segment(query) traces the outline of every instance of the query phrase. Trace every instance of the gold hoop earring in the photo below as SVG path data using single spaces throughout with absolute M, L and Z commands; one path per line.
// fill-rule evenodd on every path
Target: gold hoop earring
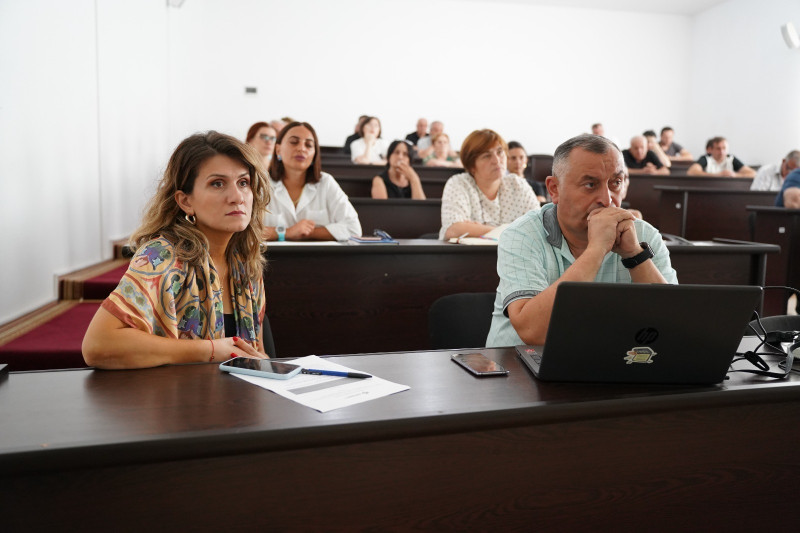
M 190 215 L 186 214 L 184 217 L 186 221 L 190 223 L 192 226 L 196 225 L 196 219 L 195 215 Z

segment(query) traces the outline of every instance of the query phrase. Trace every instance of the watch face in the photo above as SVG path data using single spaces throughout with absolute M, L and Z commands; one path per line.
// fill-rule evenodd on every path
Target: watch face
M 277 232 L 280 233 L 284 233 L 286 228 L 283 226 L 277 226 L 276 229 Z

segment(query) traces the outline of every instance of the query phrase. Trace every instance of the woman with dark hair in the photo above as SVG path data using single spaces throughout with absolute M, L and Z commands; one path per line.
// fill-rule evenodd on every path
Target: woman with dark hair
M 485 129 L 471 132 L 462 144 L 460 156 L 466 172 L 452 176 L 445 184 L 442 198 L 440 239 L 446 240 L 455 237 L 465 236 L 476 237 L 482 236 L 497 227 L 511 222 L 523 214 L 540 206 L 532 189 L 523 178 L 506 172 L 508 149 L 506 142 L 494 131 Z
M 88 327 L 82 346 L 84 360 L 91 366 L 110 369 L 151 367 L 166 364 L 223 360 L 238 356 L 265 358 L 262 326 L 265 308 L 263 277 L 264 260 L 259 247 L 263 230 L 262 219 L 270 197 L 266 173 L 260 156 L 253 148 L 229 136 L 211 131 L 186 138 L 174 151 L 154 196 L 146 209 L 141 226 L 132 235 L 131 242 L 137 249 L 128 269 L 117 287 L 103 303 Z
M 268 206 L 263 237 L 267 240 L 330 240 L 345 241 L 351 236 L 361 236 L 361 228 L 357 213 L 341 188 L 331 175 L 321 171 L 321 157 L 317 135 L 310 124 L 303 122 L 294 122 L 285 126 L 278 136 L 274 157 L 270 165 L 272 200 Z
M 247 133 L 246 139 L 246 143 L 254 147 L 261 155 L 263 159 L 264 166 L 268 167 L 272 157 L 277 136 L 277 132 L 272 126 L 265 122 L 257 122 L 250 127 Z
M 400 198 L 407 198 L 424 200 L 426 198 L 418 175 L 411 165 L 410 156 L 411 142 L 403 140 L 394 140 L 388 148 L 388 162 L 383 172 L 373 178 L 371 196 L 375 199 Z
M 359 129 L 360 138 L 353 141 L 350 145 L 351 160 L 355 163 L 360 164 L 385 164 L 387 148 L 385 142 L 381 137 L 381 125 L 378 117 L 368 117 L 361 125 Z

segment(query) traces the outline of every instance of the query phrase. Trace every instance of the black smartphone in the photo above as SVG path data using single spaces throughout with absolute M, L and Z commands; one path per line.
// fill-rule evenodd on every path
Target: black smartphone
M 244 357 L 240 357 L 231 359 L 220 364 L 220 370 L 234 373 L 238 373 L 274 379 L 287 379 L 299 373 L 302 368 L 298 365 L 274 361 L 267 359 L 256 359 Z
M 479 376 L 496 376 L 507 375 L 508 371 L 503 366 L 480 353 L 469 353 L 465 354 L 452 354 L 451 359 L 474 375 Z

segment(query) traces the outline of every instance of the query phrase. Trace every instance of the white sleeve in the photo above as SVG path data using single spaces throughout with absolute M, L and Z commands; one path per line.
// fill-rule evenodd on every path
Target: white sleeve
M 355 162 L 356 158 L 364 154 L 366 149 L 366 145 L 362 137 L 352 142 L 350 146 L 351 154 L 351 161 Z
M 462 186 L 463 182 L 454 180 L 453 177 L 446 182 L 442 195 L 441 212 L 441 218 L 442 226 L 440 230 L 439 239 L 443 241 L 447 229 L 453 224 L 459 222 L 471 221 L 471 212 L 469 195 L 467 189 Z
M 334 238 L 338 241 L 344 241 L 348 240 L 350 236 L 362 236 L 362 230 L 358 215 L 355 209 L 349 201 L 347 196 L 336 181 L 330 176 L 326 181 L 325 186 L 326 204 L 329 215 L 330 223 L 325 226 Z

